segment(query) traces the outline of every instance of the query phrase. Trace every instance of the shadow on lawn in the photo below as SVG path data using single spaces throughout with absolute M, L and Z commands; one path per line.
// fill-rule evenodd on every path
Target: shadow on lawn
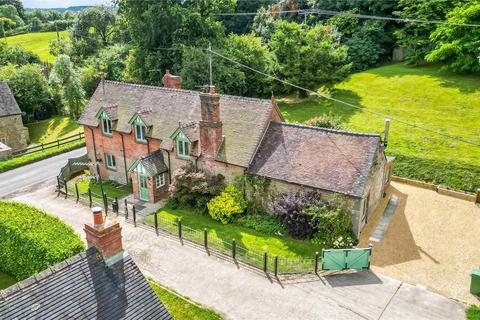
M 348 123 L 351 117 L 357 113 L 362 112 L 361 109 L 355 108 L 320 97 L 311 96 L 304 99 L 293 97 L 286 97 L 279 100 L 279 105 L 282 113 L 287 121 L 288 122 L 298 122 L 302 123 L 311 118 L 322 115 L 330 115 L 340 117 L 342 123 Z M 331 91 L 331 96 L 338 99 L 363 108 L 361 104 L 361 98 L 354 92 L 350 90 L 340 89 L 335 89 Z

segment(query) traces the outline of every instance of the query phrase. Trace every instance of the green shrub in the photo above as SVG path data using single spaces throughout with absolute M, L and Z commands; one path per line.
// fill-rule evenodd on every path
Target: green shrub
M 85 247 L 83 243 L 73 230 L 57 218 L 49 215 L 45 212 L 30 206 L 15 202 L 5 201 L 0 201 L 0 270 L 10 274 L 20 281 L 45 269 L 49 266 L 64 260 L 84 250 Z
M 305 214 L 309 215 L 314 223 L 316 232 L 312 238 L 312 242 L 320 245 L 326 248 L 347 248 L 353 246 L 355 238 L 351 230 L 351 214 L 349 210 L 340 205 L 336 206 L 326 203 L 319 203 L 321 204 L 316 204 L 304 210 Z
M 466 311 L 467 320 L 480 320 L 480 309 L 478 306 L 474 305 L 471 305 Z
M 244 212 L 247 206 L 246 202 L 241 191 L 231 183 L 225 189 L 219 196 L 215 197 L 209 201 L 207 205 L 209 213 L 214 220 L 220 221 L 224 224 L 231 222 L 236 215 Z
M 261 213 L 259 214 L 249 214 L 239 217 L 236 222 L 238 224 L 255 230 L 262 233 L 270 235 L 287 235 L 287 229 L 285 225 L 278 221 L 275 217 L 270 215 L 266 213 Z

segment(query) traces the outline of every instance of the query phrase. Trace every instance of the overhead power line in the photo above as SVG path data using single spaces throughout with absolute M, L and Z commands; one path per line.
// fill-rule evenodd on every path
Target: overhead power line
M 480 24 L 458 23 L 436 20 L 411 19 L 407 18 L 401 18 L 389 17 L 373 15 L 368 15 L 353 13 L 321 9 L 300 9 L 296 10 L 274 11 L 275 14 L 289 13 L 308 14 L 314 14 L 332 16 L 342 16 L 353 17 L 363 19 L 383 20 L 410 23 L 422 23 L 429 24 L 448 25 L 470 27 L 480 27 Z M 220 13 L 214 15 L 216 16 L 253 16 L 257 15 L 257 12 L 238 12 L 236 13 Z
M 349 107 L 361 110 L 365 112 L 370 113 L 383 118 L 388 118 L 393 121 L 397 122 L 406 126 L 418 129 L 434 134 L 442 136 L 446 138 L 458 141 L 475 146 L 480 147 L 480 143 L 475 142 L 467 140 L 463 138 L 437 131 L 433 130 L 429 128 L 405 121 L 396 117 L 392 117 L 382 113 L 366 109 L 361 107 L 329 96 L 300 86 L 267 73 L 248 66 L 208 48 L 207 47 L 206 51 L 226 60 L 236 64 L 244 68 L 280 82 L 287 85 L 306 92 L 338 103 Z

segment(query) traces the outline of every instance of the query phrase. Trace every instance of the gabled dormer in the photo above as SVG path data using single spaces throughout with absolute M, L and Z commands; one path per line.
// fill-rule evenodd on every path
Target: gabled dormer
M 196 122 L 192 122 L 183 124 L 180 122 L 178 127 L 170 137 L 174 142 L 175 149 L 176 151 L 176 155 L 181 158 L 187 158 L 191 156 L 198 156 L 199 154 L 198 146 L 199 134 L 198 125 Z
M 103 135 L 112 135 L 114 124 L 115 121 L 118 120 L 117 115 L 117 107 L 118 106 L 114 105 L 113 106 L 109 106 L 100 108 L 96 115 L 96 118 L 100 120 L 99 121 L 102 131 Z
M 139 111 L 133 116 L 129 122 L 130 125 L 132 125 L 135 136 L 137 142 L 146 143 L 147 141 L 147 135 L 148 131 L 152 125 L 151 122 L 151 112 L 149 111 Z

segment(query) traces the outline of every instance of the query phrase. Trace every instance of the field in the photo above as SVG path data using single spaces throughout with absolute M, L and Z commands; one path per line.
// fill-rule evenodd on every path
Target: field
M 367 110 L 381 113 L 437 131 L 462 138 L 480 144 L 480 77 L 460 75 L 442 71 L 437 66 L 411 67 L 402 64 L 393 64 L 354 74 L 336 87 L 332 94 L 336 98 L 362 107 L 364 111 L 314 97 L 301 100 L 293 97 L 286 97 L 279 100 L 279 106 L 287 121 L 292 122 L 303 122 L 312 117 L 323 114 L 330 114 L 341 117 L 342 121 L 350 130 L 383 134 L 384 128 L 384 118 L 370 114 Z M 480 185 L 480 147 L 453 140 L 415 128 L 408 127 L 398 122 L 392 121 L 390 128 L 389 141 L 386 153 L 395 157 L 395 174 L 416 179 L 442 184 L 452 188 L 474 192 Z
M 13 46 L 18 45 L 29 51 L 30 51 L 38 55 L 42 61 L 46 61 L 51 63 L 54 61 L 54 57 L 49 52 L 49 41 L 53 40 L 57 38 L 56 32 L 42 32 L 38 33 L 31 33 L 12 36 L 6 38 L 7 45 Z M 65 37 L 68 31 L 60 31 L 59 33 L 61 37 Z
M 26 125 L 29 130 L 30 142 L 33 144 L 47 143 L 66 137 L 83 132 L 83 128 L 76 123 L 76 121 L 68 117 L 58 116 L 51 117 L 53 118 L 32 123 Z

